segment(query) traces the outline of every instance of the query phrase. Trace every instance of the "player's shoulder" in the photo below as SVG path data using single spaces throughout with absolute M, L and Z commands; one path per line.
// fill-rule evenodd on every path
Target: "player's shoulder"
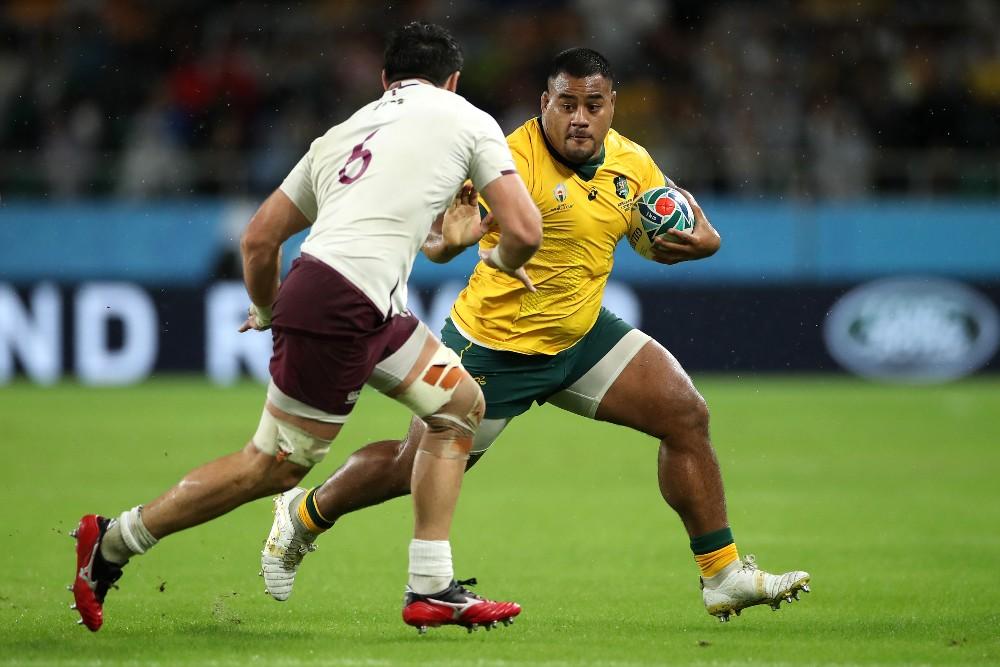
M 436 104 L 440 104 L 442 108 L 446 109 L 461 121 L 471 125 L 485 125 L 489 127 L 498 127 L 495 119 L 485 111 L 474 104 L 461 95 L 443 89 L 435 88 L 433 94 L 436 99 Z
M 512 150 L 518 150 L 527 155 L 531 154 L 534 147 L 544 141 L 540 122 L 538 117 L 533 117 L 507 135 L 507 140 L 508 144 Z
M 605 143 L 605 147 L 609 155 L 614 156 L 620 159 L 637 159 L 642 161 L 651 160 L 649 152 L 640 144 L 626 137 L 613 128 L 609 130 Z

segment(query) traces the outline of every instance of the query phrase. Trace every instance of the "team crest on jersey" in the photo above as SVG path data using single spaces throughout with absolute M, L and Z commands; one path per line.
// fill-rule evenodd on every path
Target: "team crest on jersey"
M 567 197 L 567 191 L 566 187 L 564 183 L 559 183 L 554 189 L 553 193 L 555 198 L 557 202 L 561 204 L 566 201 Z
M 618 175 L 613 180 L 617 196 L 622 199 L 627 199 L 629 195 L 629 186 L 626 176 Z

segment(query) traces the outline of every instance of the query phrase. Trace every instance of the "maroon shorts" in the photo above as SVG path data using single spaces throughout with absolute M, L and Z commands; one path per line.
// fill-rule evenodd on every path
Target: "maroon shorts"
M 332 267 L 311 256 L 304 254 L 293 262 L 291 270 L 279 289 L 272 316 L 273 354 L 270 363 L 270 372 L 274 385 L 284 394 L 311 407 L 333 415 L 347 416 L 353 408 L 361 389 L 379 362 L 400 348 L 417 328 L 419 320 L 408 313 L 386 318 L 363 292 Z

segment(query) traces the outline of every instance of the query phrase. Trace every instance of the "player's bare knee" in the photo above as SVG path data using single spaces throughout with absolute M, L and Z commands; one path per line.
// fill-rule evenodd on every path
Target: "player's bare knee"
M 654 435 L 662 439 L 668 447 L 685 447 L 702 442 L 707 443 L 709 438 L 709 409 L 707 403 L 698 391 L 693 388 L 681 398 L 676 397 L 670 402 L 672 409 L 668 412 L 661 413 Z
M 688 430 L 702 434 L 707 435 L 709 428 L 709 409 L 707 403 L 701 394 L 695 390 L 686 403 L 684 413 L 682 420 L 684 425 Z
M 310 467 L 292 463 L 286 460 L 277 460 L 276 456 L 264 452 L 251 440 L 243 450 L 245 463 L 241 467 L 238 474 L 232 481 L 232 485 L 238 489 L 245 495 L 259 497 L 283 492 L 295 487 L 309 471 Z

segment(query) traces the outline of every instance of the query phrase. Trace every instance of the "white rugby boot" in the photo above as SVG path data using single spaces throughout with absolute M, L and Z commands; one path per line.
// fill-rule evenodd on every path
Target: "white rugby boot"
M 774 611 L 778 610 L 782 601 L 789 603 L 798 599 L 799 591 L 809 593 L 810 574 L 802 571 L 794 571 L 776 575 L 757 569 L 754 555 L 746 555 L 742 561 L 738 561 L 726 568 L 731 570 L 728 574 L 724 571 L 719 574 L 723 577 L 717 586 L 709 588 L 702 579 L 703 600 L 708 613 L 719 618 L 721 622 L 729 622 L 731 614 L 739 615 L 742 609 L 755 605 L 768 604 Z
M 274 498 L 274 519 L 271 530 L 261 554 L 261 574 L 265 581 L 265 592 L 278 601 L 286 601 L 291 594 L 297 570 L 304 556 L 317 548 L 313 542 L 317 535 L 297 531 L 290 514 L 291 508 L 307 491 L 302 488 L 294 488 Z

